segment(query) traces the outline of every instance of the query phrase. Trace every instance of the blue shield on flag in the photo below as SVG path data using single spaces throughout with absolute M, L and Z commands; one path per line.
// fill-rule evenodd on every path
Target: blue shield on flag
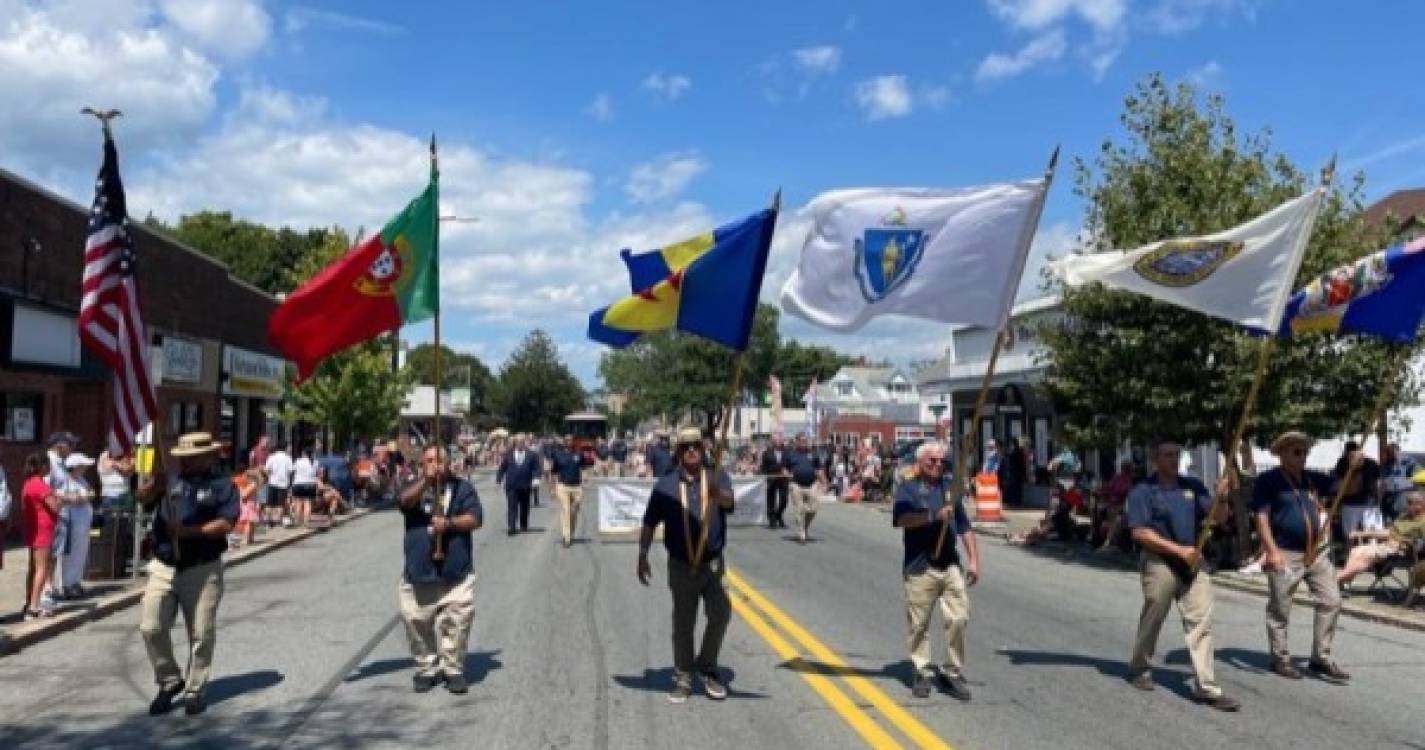
M 923 253 L 925 239 L 923 230 L 900 228 L 865 229 L 862 238 L 855 241 L 853 263 L 862 293 L 867 301 L 873 303 L 883 299 L 912 276 Z

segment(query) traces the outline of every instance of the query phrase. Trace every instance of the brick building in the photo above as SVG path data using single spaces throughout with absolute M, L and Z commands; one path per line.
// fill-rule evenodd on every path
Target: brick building
M 111 411 L 111 376 L 106 366 L 81 346 L 76 333 L 88 209 L 0 168 L 0 463 L 15 489 L 24 455 L 42 449 L 46 436 L 60 428 L 78 434 L 83 452 L 96 456 L 104 447 Z M 260 434 L 274 432 L 285 364 L 267 342 L 266 321 L 276 302 L 270 295 L 232 276 L 226 266 L 177 242 L 135 225 L 132 230 L 137 252 L 141 301 L 149 332 L 160 411 L 155 420 L 158 435 L 169 443 L 182 431 L 207 430 L 240 447 L 248 446 Z

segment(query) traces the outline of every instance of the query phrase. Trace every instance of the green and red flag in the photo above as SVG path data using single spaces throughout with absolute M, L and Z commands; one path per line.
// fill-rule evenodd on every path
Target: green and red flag
M 408 324 L 432 317 L 439 309 L 438 234 L 438 178 L 433 166 L 430 182 L 424 191 L 377 234 L 355 246 L 292 293 L 272 313 L 268 322 L 268 335 L 275 348 L 298 365 L 298 383 L 307 379 L 324 357 Z

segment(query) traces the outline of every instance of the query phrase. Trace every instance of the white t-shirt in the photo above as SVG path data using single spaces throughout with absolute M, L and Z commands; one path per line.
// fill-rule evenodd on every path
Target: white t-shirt
M 290 486 L 293 463 L 291 458 L 284 450 L 278 450 L 270 455 L 267 460 L 264 469 L 268 477 L 268 484 L 273 487 L 284 490 Z
M 292 485 L 315 485 L 317 482 L 317 471 L 316 466 L 310 458 L 305 456 L 298 458 L 293 464 Z

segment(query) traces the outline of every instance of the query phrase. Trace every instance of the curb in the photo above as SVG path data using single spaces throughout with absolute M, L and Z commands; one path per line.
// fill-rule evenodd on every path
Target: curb
M 1419 632 L 1425 632 L 1425 619 L 1389 612 L 1382 612 L 1353 605 L 1349 600 L 1343 600 L 1341 613 L 1352 618 Z M 1254 579 L 1244 579 L 1240 574 L 1232 572 L 1214 574 L 1212 578 L 1214 585 L 1225 589 L 1267 597 L 1267 588 L 1264 582 Z M 1003 540 L 1007 539 L 1007 528 L 984 528 L 977 524 L 975 532 Z M 1296 604 L 1314 607 L 1314 600 L 1307 594 L 1299 593 L 1293 598 Z M 1124 565 L 1123 570 L 1132 570 L 1134 566 Z
M 78 628 L 85 623 L 101 619 L 134 605 L 142 598 L 144 587 L 142 579 L 135 579 L 134 583 L 117 592 L 99 598 L 88 607 L 55 616 L 28 628 L 16 634 L 0 633 L 0 657 L 11 655 L 26 647 Z M 322 528 L 310 528 L 262 545 L 242 548 L 224 558 L 225 568 L 236 566 L 309 538 L 363 518 L 384 506 L 358 508 L 343 516 L 333 520 L 330 525 Z

